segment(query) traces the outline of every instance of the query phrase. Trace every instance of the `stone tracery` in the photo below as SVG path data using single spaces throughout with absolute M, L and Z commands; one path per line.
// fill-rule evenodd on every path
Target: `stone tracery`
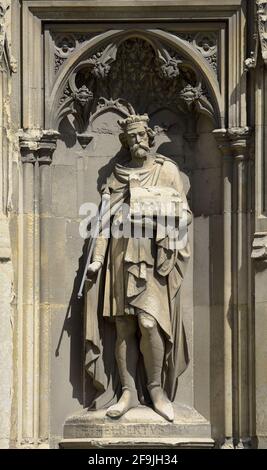
M 154 112 L 163 106 L 177 113 L 178 111 L 186 114 L 193 111 L 203 112 L 214 118 L 214 109 L 205 85 L 199 74 L 188 60 L 168 46 L 167 47 L 157 41 L 152 42 L 140 37 L 126 37 L 125 39 L 108 45 L 94 53 L 77 65 L 69 79 L 59 100 L 56 119 L 58 123 L 65 117 L 71 114 L 75 117 L 77 135 L 82 141 L 83 148 L 91 139 L 86 139 L 86 135 L 90 132 L 90 125 L 101 109 L 102 113 L 104 108 L 112 108 L 126 116 L 134 111 L 139 113 Z

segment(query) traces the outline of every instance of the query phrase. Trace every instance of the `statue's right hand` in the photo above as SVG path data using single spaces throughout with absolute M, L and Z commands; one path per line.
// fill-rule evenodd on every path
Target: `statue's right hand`
M 102 267 L 102 263 L 99 261 L 95 261 L 90 264 L 89 265 L 87 270 L 87 274 L 89 277 L 94 274 L 98 272 L 101 268 Z

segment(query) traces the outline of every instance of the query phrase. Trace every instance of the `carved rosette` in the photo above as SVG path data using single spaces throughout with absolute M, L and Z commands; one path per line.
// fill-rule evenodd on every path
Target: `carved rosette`
M 63 34 L 59 34 L 54 38 L 55 44 L 55 72 L 57 72 L 63 63 L 70 55 L 74 50 L 76 47 L 76 41 L 74 35 L 70 34 L 62 35 Z
M 207 92 L 202 84 L 201 78 L 190 64 L 169 47 L 166 47 L 157 41 L 153 42 L 130 36 L 117 44 L 112 43 L 85 59 L 78 65 L 69 79 L 59 100 L 58 112 L 56 120 L 58 124 L 67 116 L 71 114 L 75 117 L 76 134 L 78 139 L 84 148 L 91 139 L 91 126 L 97 116 L 105 110 L 115 110 L 122 118 L 134 113 L 140 114 L 153 112 L 163 107 L 167 108 L 176 113 L 179 111 L 184 113 L 193 112 L 204 112 L 210 116 L 214 116 L 213 106 Z M 205 44 L 201 42 L 201 47 L 205 48 Z
M 57 139 L 59 135 L 58 131 L 51 130 L 32 129 L 28 130 L 19 132 L 19 142 L 20 146 L 21 156 L 22 163 L 34 163 L 38 162 L 40 164 L 51 164 L 53 154 L 56 148 Z
M 217 36 L 215 33 L 209 32 L 211 33 L 198 33 L 195 37 L 193 41 L 193 44 L 197 49 L 209 63 L 216 73 L 217 73 Z

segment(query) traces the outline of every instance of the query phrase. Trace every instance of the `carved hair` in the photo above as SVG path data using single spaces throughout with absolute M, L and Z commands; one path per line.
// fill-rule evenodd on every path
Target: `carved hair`
M 119 135 L 120 141 L 122 145 L 125 149 L 129 150 L 129 146 L 127 142 L 127 132 L 128 126 L 130 126 L 136 123 L 139 123 L 143 125 L 147 133 L 148 137 L 149 148 L 150 147 L 152 147 L 155 143 L 155 132 L 150 128 L 149 128 L 147 124 L 148 124 L 149 118 L 147 114 L 143 114 L 145 115 L 132 115 L 127 118 L 123 120 L 119 120 L 118 123 L 123 130 L 123 132 Z

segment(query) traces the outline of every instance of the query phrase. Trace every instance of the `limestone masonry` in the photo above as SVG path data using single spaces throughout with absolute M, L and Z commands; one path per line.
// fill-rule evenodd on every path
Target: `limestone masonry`
M 0 448 L 241 448 L 267 448 L 267 179 L 266 128 L 267 0 L 76 0 L 0 0 L 0 407 Z

